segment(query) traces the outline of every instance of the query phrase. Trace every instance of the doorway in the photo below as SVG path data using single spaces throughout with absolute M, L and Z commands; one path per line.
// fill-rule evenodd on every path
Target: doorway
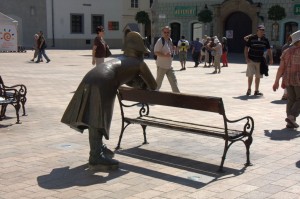
M 298 24 L 295 22 L 288 22 L 284 24 L 284 44 L 286 43 L 287 39 L 289 36 L 290 35 L 294 32 L 298 30 Z
M 173 44 L 177 46 L 178 41 L 180 40 L 181 26 L 179 23 L 175 22 L 170 24 L 171 30 L 171 38 L 173 42 Z
M 199 38 L 201 40 L 203 35 L 202 34 L 202 24 L 198 22 L 194 23 L 191 25 L 191 40 L 194 41 L 197 39 L 195 38 Z
M 244 13 L 239 11 L 237 12 L 233 12 L 227 19 L 225 23 L 225 27 L 224 34 L 227 37 L 228 45 L 229 52 L 239 53 L 243 53 L 244 49 L 244 45 L 245 43 L 243 37 L 252 33 L 252 21 L 250 17 Z

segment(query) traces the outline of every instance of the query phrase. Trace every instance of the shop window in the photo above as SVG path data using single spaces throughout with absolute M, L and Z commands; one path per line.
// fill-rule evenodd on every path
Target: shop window
M 115 21 L 109 21 L 108 24 L 108 30 L 119 30 L 119 22 Z

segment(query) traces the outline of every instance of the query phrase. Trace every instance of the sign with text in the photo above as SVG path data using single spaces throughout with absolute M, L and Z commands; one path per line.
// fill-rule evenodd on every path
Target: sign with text
M 16 51 L 18 50 L 17 41 L 17 30 L 15 25 L 5 25 L 0 24 L 0 51 Z
M 175 6 L 175 10 L 174 15 L 177 16 L 196 16 L 197 12 L 196 14 L 196 7 L 194 6 Z

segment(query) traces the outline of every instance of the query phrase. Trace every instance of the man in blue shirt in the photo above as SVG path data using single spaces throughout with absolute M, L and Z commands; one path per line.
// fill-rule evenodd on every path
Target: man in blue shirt
M 199 38 L 195 38 L 197 39 L 193 42 L 192 55 L 193 61 L 195 62 L 195 66 L 193 67 L 198 67 L 199 63 L 199 59 L 201 52 L 202 47 L 203 45 L 199 40 Z

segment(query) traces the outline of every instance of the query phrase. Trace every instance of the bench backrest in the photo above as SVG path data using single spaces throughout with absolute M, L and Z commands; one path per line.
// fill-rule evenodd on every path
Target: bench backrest
M 152 91 L 132 88 L 126 87 L 120 87 L 118 90 L 118 96 L 119 100 L 124 100 L 128 101 L 139 102 L 149 104 L 161 105 L 175 107 L 191 109 L 218 113 L 222 115 L 225 115 L 224 107 L 223 103 L 222 98 L 218 97 L 195 95 L 181 93 L 177 93 L 160 91 Z

